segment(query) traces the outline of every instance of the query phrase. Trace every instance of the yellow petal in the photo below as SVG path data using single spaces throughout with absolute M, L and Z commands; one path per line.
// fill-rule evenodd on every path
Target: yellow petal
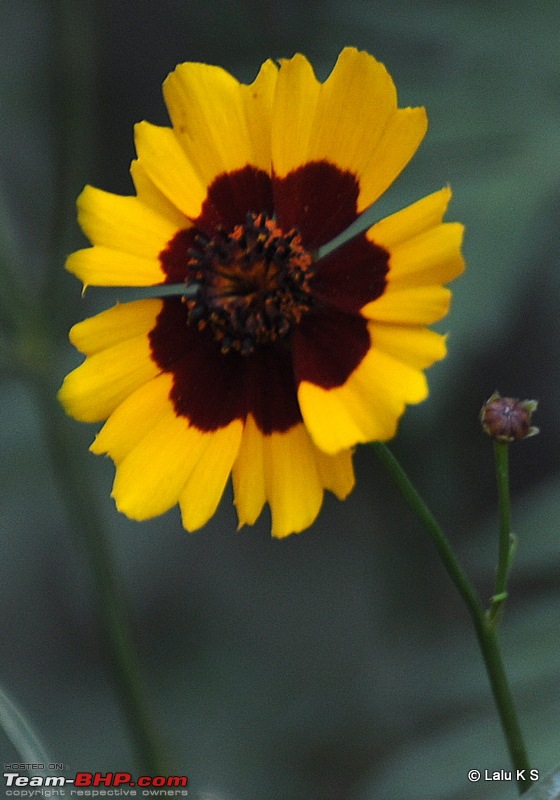
M 325 453 L 317 448 L 315 448 L 315 456 L 320 480 L 325 489 L 327 489 L 334 493 L 340 500 L 344 500 L 352 490 L 355 483 L 352 459 L 353 454 L 351 450 L 345 450 L 333 455 Z
M 448 313 L 451 297 L 451 291 L 441 286 L 423 286 L 393 290 L 390 284 L 381 296 L 361 309 L 362 315 L 371 320 L 409 325 L 422 325 L 435 323 Z
M 417 347 L 412 340 L 403 341 L 403 330 L 397 330 L 394 341 L 391 340 L 391 332 L 395 326 L 378 326 L 383 329 L 377 344 L 378 328 L 370 327 L 374 337 L 372 346 L 359 365 L 342 386 L 329 390 L 305 381 L 298 387 L 298 398 L 304 421 L 317 447 L 327 453 L 336 453 L 349 448 L 361 442 L 390 439 L 395 434 L 398 421 L 407 403 L 421 402 L 428 394 L 426 379 L 419 366 L 424 367 L 445 352 L 439 336 L 438 343 L 431 337 L 438 335 L 428 331 L 429 338 L 419 335 Z M 412 333 L 419 333 L 424 329 L 412 329 Z
M 442 221 L 452 195 L 450 188 L 446 187 L 425 197 L 403 209 L 383 219 L 370 228 L 368 236 L 371 240 L 391 251 L 399 244 L 411 239 L 429 229 L 438 226 Z
M 299 424 L 285 433 L 264 434 L 257 427 L 253 418 L 250 414 L 247 419 L 238 455 L 233 467 L 234 498 L 240 526 L 254 523 L 260 514 L 266 500 L 270 503 L 273 520 L 272 535 L 280 537 L 303 530 L 315 520 L 322 503 L 323 489 L 329 489 L 340 499 L 344 499 L 353 488 L 354 480 L 351 450 L 331 456 L 319 451 L 311 441 L 305 427 Z
M 193 165 L 189 162 L 174 133 L 171 128 L 156 126 L 144 121 L 135 125 L 135 140 L 138 159 L 144 171 L 151 181 L 168 200 L 187 217 L 193 219 L 199 216 L 207 193 L 205 185 L 195 171 Z
M 249 85 L 241 84 L 240 89 L 244 105 L 248 131 L 250 135 L 252 152 L 250 163 L 271 174 L 271 136 L 272 112 L 276 83 L 278 75 L 278 67 L 273 61 L 267 60 L 262 66 L 255 80 Z
M 253 417 L 250 413 L 246 421 L 236 461 L 233 465 L 232 476 L 234 492 L 234 498 L 240 527 L 246 524 L 253 525 L 259 516 L 266 500 L 266 493 L 264 469 L 263 434 L 258 430 Z
M 188 219 L 155 185 L 151 180 L 140 162 L 136 159 L 131 164 L 130 171 L 138 197 L 142 203 L 150 208 L 158 214 L 164 217 L 174 224 L 177 230 L 189 227 L 190 223 Z
M 190 426 L 187 418 L 177 416 L 170 403 L 166 410 L 157 422 L 118 465 L 112 495 L 115 499 L 118 509 L 133 519 L 142 520 L 162 514 L 178 502 L 179 496 L 198 460 L 208 445 L 212 433 L 203 433 Z
M 270 121 L 273 93 L 278 70 L 272 61 L 266 61 L 255 80 L 250 86 L 243 86 L 231 75 L 219 67 L 196 63 L 182 63 L 170 74 L 164 83 L 164 95 L 176 136 L 189 161 L 193 165 L 205 186 L 209 186 L 217 176 L 248 165 L 256 166 L 270 173 Z
M 147 335 L 154 327 L 157 317 L 163 305 L 161 300 L 155 298 L 125 303 L 118 303 L 113 307 L 94 316 L 76 324 L 70 330 L 69 337 L 72 344 L 81 352 L 87 355 L 91 355 L 127 339 L 143 334 Z
M 464 228 L 460 223 L 444 223 L 397 246 L 391 253 L 390 264 L 390 280 L 393 287 L 410 287 L 431 284 L 446 283 L 461 274 L 464 268 L 464 261 L 461 254 L 461 245 Z
M 165 280 L 166 276 L 161 267 L 159 260 L 146 258 L 98 245 L 93 247 L 76 251 L 69 256 L 66 263 L 66 269 L 78 277 L 85 286 L 150 286 L 160 284 Z
M 310 145 L 307 155 L 310 160 L 325 159 L 334 163 L 342 169 L 360 175 L 381 138 L 388 121 L 396 109 L 396 91 L 392 80 L 384 66 L 367 53 L 350 47 L 342 50 L 329 77 L 321 86 L 310 137 Z
M 394 181 L 415 153 L 427 130 L 427 118 L 424 108 L 398 108 L 388 121 L 380 139 L 376 144 L 367 165 L 360 176 L 360 186 L 357 211 L 361 212 L 377 200 L 380 196 Z
M 359 184 L 358 213 L 376 200 L 395 179 L 415 152 L 427 129 L 427 120 L 424 108 L 398 109 L 395 86 L 385 67 L 369 54 L 354 48 L 344 48 L 329 78 L 322 85 L 318 82 L 308 61 L 301 54 L 282 62 L 277 83 L 272 128 L 274 174 L 284 177 L 291 171 L 311 161 L 326 161 L 355 176 Z
M 446 356 L 446 337 L 432 330 L 421 327 L 378 324 L 372 325 L 374 346 L 398 361 L 415 369 L 424 369 Z
M 159 254 L 178 231 L 173 223 L 151 209 L 136 197 L 123 197 L 87 185 L 78 198 L 78 220 L 84 232 L 93 244 L 101 245 L 150 260 L 158 258 Z
M 314 117 L 320 93 L 320 85 L 309 62 L 304 56 L 297 54 L 291 59 L 282 61 L 277 80 L 272 117 L 272 158 L 275 174 L 280 177 L 287 175 L 290 171 L 307 162 Z
M 432 284 L 443 284 L 458 276 L 464 270 L 464 261 L 461 254 L 461 244 L 465 227 L 458 223 L 441 223 L 451 195 L 450 189 L 443 189 L 382 220 L 371 227 L 367 233 L 367 238 L 388 250 L 390 254 L 390 267 L 388 277 L 389 289 L 405 289 Z
M 169 395 L 173 384 L 173 376 L 169 373 L 162 373 L 137 389 L 120 404 L 112 413 L 90 447 L 91 452 L 99 455 L 108 454 L 116 464 L 120 463 L 148 433 L 169 410 L 172 405 Z
M 239 449 L 244 424 L 239 420 L 235 420 L 226 427 L 217 430 L 208 435 L 206 448 L 198 460 L 179 496 L 179 503 L 181 510 L 183 526 L 189 531 L 193 531 L 203 526 L 215 512 L 223 492 Z
M 152 359 L 147 335 L 140 335 L 126 340 L 86 358 L 85 362 L 67 376 L 59 392 L 59 398 L 68 413 L 80 421 L 93 422 L 106 419 L 122 401 L 140 386 L 158 374 L 160 369 Z
M 272 535 L 279 538 L 301 531 L 310 526 L 319 513 L 323 497 L 323 488 L 320 481 L 315 458 L 315 448 L 303 424 L 300 423 L 284 433 L 273 433 L 263 437 L 263 452 L 266 490 L 272 516 Z

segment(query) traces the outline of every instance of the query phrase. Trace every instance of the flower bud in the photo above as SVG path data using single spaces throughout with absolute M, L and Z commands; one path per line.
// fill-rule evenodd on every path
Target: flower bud
M 503 397 L 496 391 L 486 402 L 481 409 L 480 418 L 483 430 L 496 441 L 507 443 L 527 438 L 537 434 L 540 430 L 531 424 L 531 417 L 538 404 L 536 400 L 525 400 L 521 401 L 515 398 Z

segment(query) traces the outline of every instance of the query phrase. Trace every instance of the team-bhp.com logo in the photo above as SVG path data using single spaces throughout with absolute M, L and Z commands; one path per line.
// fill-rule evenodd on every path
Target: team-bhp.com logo
M 72 779 L 57 775 L 38 775 L 30 777 L 13 771 L 3 773 L 6 789 L 6 797 L 45 797 L 49 796 L 96 797 L 102 796 L 129 797 L 161 797 L 163 789 L 166 797 L 187 796 L 188 776 L 140 776 L 134 780 L 129 772 L 77 772 Z M 105 791 L 109 787 L 117 791 Z M 136 786 L 142 791 L 137 791 Z

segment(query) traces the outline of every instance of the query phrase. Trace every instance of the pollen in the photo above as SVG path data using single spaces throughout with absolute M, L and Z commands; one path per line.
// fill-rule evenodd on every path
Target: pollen
M 297 227 L 284 233 L 273 218 L 264 213 L 249 212 L 244 223 L 235 226 L 230 232 L 218 227 L 210 239 L 198 233 L 189 252 L 187 286 L 196 287 L 195 294 L 183 299 L 188 309 L 188 324 L 197 326 L 199 330 L 210 327 L 224 354 L 234 349 L 243 355 L 249 355 L 260 345 L 272 343 L 286 337 L 312 307 L 312 295 L 310 281 L 314 274 L 312 254 L 304 248 Z

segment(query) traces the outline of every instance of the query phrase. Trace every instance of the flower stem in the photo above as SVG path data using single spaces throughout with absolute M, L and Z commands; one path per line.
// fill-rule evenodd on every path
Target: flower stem
M 376 442 L 372 445 L 377 456 L 409 506 L 423 525 L 432 540 L 451 579 L 466 605 L 472 619 L 486 669 L 513 767 L 521 773 L 517 782 L 520 795 L 531 785 L 529 762 L 501 654 L 494 612 L 485 610 L 477 592 L 461 566 L 440 526 L 397 460 L 384 443 Z M 507 509 L 507 552 L 506 567 L 500 564 L 496 586 L 505 592 L 505 582 L 511 561 L 511 545 L 509 539 L 509 492 L 507 507 L 504 499 L 504 514 Z M 500 556 L 505 549 L 500 538 Z M 501 524 L 505 526 L 504 516 Z M 504 477 L 507 481 L 507 469 Z
M 508 680 L 501 655 L 497 628 L 488 612 L 480 620 L 474 621 L 479 644 L 485 664 L 512 763 L 519 776 L 517 780 L 520 795 L 531 786 L 532 782 L 530 778 L 530 765 Z
M 96 69 L 95 46 L 97 42 L 98 16 L 98 3 L 94 0 L 49 0 L 51 33 L 49 40 L 49 63 L 50 123 L 53 146 L 51 155 L 53 171 L 51 227 L 45 280 L 41 289 L 40 298 L 45 309 L 57 308 L 67 275 L 62 268 L 76 230 L 75 219 L 76 197 L 82 189 L 90 170 L 95 139 L 96 101 L 95 97 Z M 66 329 L 67 320 L 59 313 L 56 318 L 61 331 Z
M 25 274 L 24 262 L 16 243 L 11 219 L 4 192 L 3 185 L 0 190 L 0 328 L 5 336 L 6 330 L 15 331 L 20 330 L 22 317 L 26 310 L 25 301 L 20 283 L 16 276 Z
M 393 454 L 383 442 L 373 442 L 373 447 L 377 456 L 390 476 L 409 506 L 422 523 L 436 547 L 446 569 L 469 611 L 473 620 L 478 620 L 484 617 L 484 611 L 480 598 L 459 563 L 441 528 L 414 486 Z
M 113 566 L 109 547 L 97 507 L 90 490 L 91 482 L 88 478 L 88 470 L 80 449 L 74 439 L 70 425 L 58 403 L 50 382 L 44 379 L 33 382 L 43 417 L 48 446 L 73 529 L 80 537 L 87 550 L 96 586 L 99 606 L 99 616 L 106 639 L 118 693 L 131 736 L 139 765 L 146 774 L 158 775 L 165 774 L 165 764 L 146 706 L 125 609 L 125 604 Z
M 68 211 L 81 184 L 84 162 L 91 150 L 84 138 L 91 134 L 94 65 L 92 23 L 95 3 L 84 0 L 51 0 L 52 24 L 52 117 L 55 173 L 54 206 L 49 253 L 45 259 L 47 276 L 35 301 L 16 278 L 24 273 L 25 258 L 18 248 L 3 195 L 0 196 L 0 332 L 10 331 L 10 342 L 0 342 L 0 367 L 4 367 L 9 375 L 25 381 L 36 395 L 48 449 L 73 531 L 86 549 L 96 587 L 100 626 L 105 637 L 116 688 L 130 733 L 139 768 L 146 774 L 164 775 L 166 766 L 145 702 L 122 590 L 113 567 L 111 554 L 100 513 L 91 491 L 88 465 L 82 446 L 75 441 L 74 432 L 56 399 L 56 387 L 52 380 L 54 356 L 55 326 L 63 327 L 60 284 L 64 280 L 61 265 L 67 246 L 68 231 L 74 222 Z

